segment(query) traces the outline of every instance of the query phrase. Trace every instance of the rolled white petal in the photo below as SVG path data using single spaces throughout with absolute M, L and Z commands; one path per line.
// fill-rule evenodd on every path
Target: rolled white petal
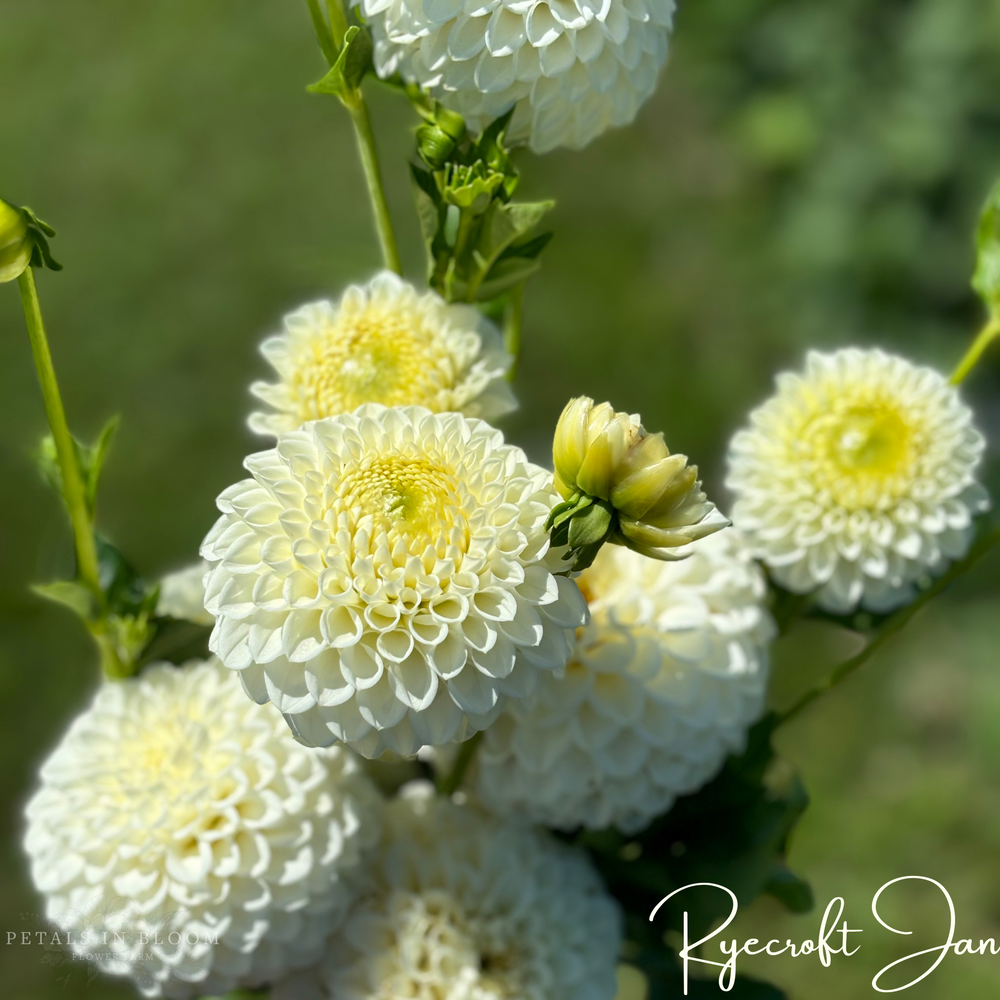
M 328 935 L 340 924 L 363 886 L 363 871 L 381 836 L 382 801 L 354 755 L 344 749 L 310 750 L 298 745 L 273 706 L 255 706 L 247 699 L 236 676 L 214 659 L 181 666 L 154 664 L 136 678 L 106 683 L 41 768 L 41 786 L 28 804 L 25 842 L 34 882 L 45 897 L 47 915 L 78 955 L 95 955 L 102 972 L 130 977 L 144 996 L 181 1000 L 264 984 L 318 961 Z

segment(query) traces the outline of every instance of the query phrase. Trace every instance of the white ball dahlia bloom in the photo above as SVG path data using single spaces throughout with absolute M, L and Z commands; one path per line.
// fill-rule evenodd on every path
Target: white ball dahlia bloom
M 492 420 L 517 407 L 506 376 L 512 361 L 496 328 L 472 306 L 446 303 L 435 291 L 420 291 L 391 272 L 381 272 L 365 286 L 350 286 L 336 304 L 324 300 L 306 305 L 284 318 L 284 332 L 264 340 L 260 351 L 280 375 L 277 383 L 255 382 L 250 391 L 276 411 L 252 413 L 249 426 L 258 433 L 277 436 L 308 421 L 350 412 L 365 403 L 424 406 L 435 412 L 457 411 L 469 416 Z
M 214 617 L 205 610 L 205 589 L 204 580 L 209 568 L 208 563 L 203 560 L 164 576 L 160 582 L 160 591 L 155 614 L 205 625 L 213 625 Z
M 405 788 L 403 796 L 390 804 L 382 853 L 373 868 L 374 888 L 352 912 L 341 932 L 335 934 L 319 971 L 320 995 L 335 1000 L 610 1000 L 616 995 L 615 967 L 622 934 L 620 913 L 584 854 L 555 841 L 546 833 L 511 820 L 499 821 L 475 809 L 433 795 L 425 783 Z M 278 984 L 273 1000 L 298 1000 L 303 995 L 301 980 L 291 989 Z
M 203 543 L 202 554 L 213 565 L 207 581 L 206 607 L 217 618 L 209 647 L 240 674 L 251 698 L 277 705 L 302 743 L 319 746 L 341 741 L 371 758 L 388 749 L 401 754 L 465 738 L 491 724 L 508 698 L 530 695 L 539 674 L 563 669 L 572 646 L 573 630 L 586 619 L 586 605 L 575 583 L 555 574 L 566 567 L 559 551 L 551 549 L 544 522 L 557 500 L 550 473 L 534 465 L 491 426 L 456 413 L 434 414 L 424 408 L 366 405 L 352 413 L 314 422 L 281 437 L 275 449 L 249 456 L 244 464 L 253 476 L 227 489 L 217 501 L 222 515 Z
M 734 530 L 727 530 L 692 544 L 688 560 L 664 563 L 617 546 L 605 546 L 578 581 L 590 605 L 591 622 L 578 633 L 575 651 L 563 677 L 544 677 L 532 700 L 510 704 L 480 744 L 472 786 L 479 800 L 496 812 L 520 810 L 536 821 L 559 829 L 615 827 L 635 834 L 671 806 L 676 796 L 695 791 L 715 775 L 729 753 L 743 751 L 747 729 L 762 714 L 768 677 L 768 644 L 776 632 L 766 604 L 766 580 Z
M 675 0 L 490 0 L 484 3 L 465 3 L 461 0 L 358 0 L 373 33 L 375 68 L 381 78 L 400 74 L 407 83 L 417 84 L 461 116 L 474 132 L 513 107 L 515 111 L 507 134 L 511 143 L 527 143 L 539 154 L 560 146 L 580 149 L 610 127 L 629 124 L 654 90 L 660 70 L 666 62 Z
M 889 611 L 914 599 L 917 581 L 967 553 L 974 532 L 973 517 L 989 507 L 989 499 L 975 475 L 986 444 L 956 389 L 938 372 L 881 351 L 851 348 L 828 354 L 809 352 L 804 374 L 779 374 L 776 395 L 751 414 L 750 427 L 736 434 L 730 446 L 728 485 L 737 496 L 731 517 L 778 584 L 795 593 L 815 592 L 818 606 L 833 613 L 848 613 L 860 605 L 873 612 Z
M 35 884 L 46 898 L 46 912 L 80 955 L 96 954 L 101 970 L 133 979 L 144 995 L 187 998 L 261 984 L 319 960 L 327 935 L 341 922 L 357 894 L 364 862 L 380 839 L 382 803 L 355 756 L 341 749 L 321 751 L 304 749 L 291 737 L 278 711 L 249 703 L 233 674 L 214 659 L 178 668 L 165 663 L 151 666 L 138 678 L 106 683 L 41 768 L 41 787 L 28 804 L 25 843 Z

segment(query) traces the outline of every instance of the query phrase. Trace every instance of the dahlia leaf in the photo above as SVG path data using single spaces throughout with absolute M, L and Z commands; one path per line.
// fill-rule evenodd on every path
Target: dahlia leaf
M 981 215 L 976 236 L 977 256 L 972 283 L 973 288 L 982 298 L 992 314 L 1000 314 L 1000 182 L 996 183 L 989 195 Z

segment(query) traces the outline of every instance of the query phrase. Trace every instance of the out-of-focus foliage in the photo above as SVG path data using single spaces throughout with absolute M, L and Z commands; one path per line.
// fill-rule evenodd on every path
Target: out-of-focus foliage
M 847 0 L 834 4 L 818 0 L 710 0 L 692 5 L 681 16 L 692 40 L 685 61 L 701 91 L 711 93 L 719 127 L 735 133 L 741 172 L 753 192 L 748 220 L 759 248 L 781 266 L 780 284 L 771 289 L 770 304 L 783 318 L 825 338 L 858 328 L 886 332 L 901 343 L 969 317 L 970 227 L 997 167 L 1000 148 L 1000 6 L 993 0 Z

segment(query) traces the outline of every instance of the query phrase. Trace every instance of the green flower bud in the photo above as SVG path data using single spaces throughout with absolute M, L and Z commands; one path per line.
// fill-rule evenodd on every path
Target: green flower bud
M 570 400 L 559 420 L 554 437 L 553 450 L 556 488 L 567 501 L 553 510 L 553 539 L 586 551 L 577 551 L 577 566 L 596 555 L 596 549 L 605 539 L 623 545 L 660 559 L 677 558 L 671 551 L 728 525 L 701 489 L 696 466 L 689 465 L 686 455 L 671 455 L 662 433 L 650 434 L 643 429 L 639 416 L 616 412 L 607 402 L 596 406 L 588 396 Z M 610 522 L 598 541 L 605 518 L 594 511 L 594 505 L 610 511 Z M 585 521 L 574 531 L 573 522 L 578 518 Z M 574 537 L 582 543 L 579 547 L 573 545 Z
M 22 210 L 0 199 L 0 283 L 15 280 L 30 265 L 34 247 L 34 243 L 28 217 Z
M 461 115 L 445 108 L 438 103 L 435 108 L 435 120 L 439 128 L 457 144 L 465 139 L 467 132 L 465 122 Z
M 417 128 L 416 132 L 419 154 L 426 163 L 437 169 L 442 168 L 454 150 L 456 145 L 454 139 L 438 126 L 434 124 L 425 124 Z

